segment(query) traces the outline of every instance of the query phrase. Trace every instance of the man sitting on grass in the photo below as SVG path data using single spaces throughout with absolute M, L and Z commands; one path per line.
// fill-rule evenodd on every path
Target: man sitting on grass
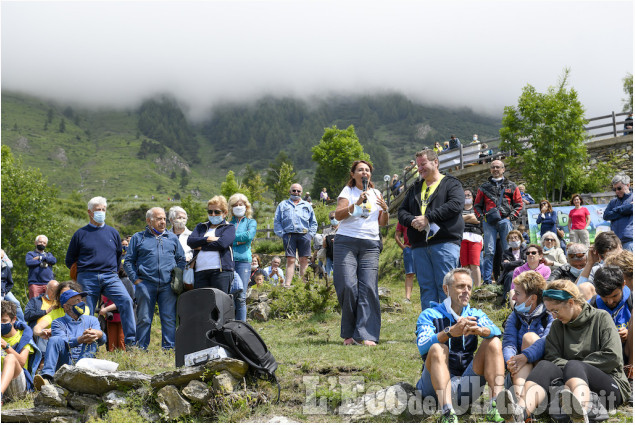
M 491 422 L 503 422 L 494 401 L 499 392 L 503 390 L 503 378 L 505 371 L 501 342 L 499 338 L 501 331 L 487 316 L 483 311 L 469 307 L 472 288 L 472 281 L 470 271 L 464 268 L 458 268 L 446 273 L 443 282 L 443 289 L 447 297 L 444 302 L 439 304 L 432 302 L 431 307 L 423 311 L 418 318 L 416 330 L 418 348 L 424 362 L 424 366 L 421 377 L 416 386 L 423 397 L 435 396 L 442 409 L 442 422 L 459 422 L 452 403 L 467 400 L 471 403 L 481 395 L 485 383 L 489 384 L 491 404 L 487 412 L 487 420 Z M 484 339 L 477 350 L 479 336 Z
M 59 301 L 66 314 L 53 321 L 51 331 L 52 335 L 49 340 L 41 375 L 36 375 L 34 382 L 36 389 L 40 390 L 43 385 L 48 384 L 57 370 L 64 364 L 74 364 L 82 358 L 92 358 L 97 350 L 97 345 L 103 345 L 106 341 L 105 335 L 100 329 L 100 325 L 96 317 L 83 314 L 87 307 L 83 299 L 87 294 L 83 292 L 79 293 L 70 289 L 61 294 Z

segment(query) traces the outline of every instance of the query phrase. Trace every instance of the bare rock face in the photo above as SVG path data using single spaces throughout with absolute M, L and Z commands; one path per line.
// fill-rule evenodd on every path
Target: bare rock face
M 187 416 L 192 414 L 192 407 L 187 401 L 182 398 L 175 386 L 171 385 L 167 385 L 159 390 L 157 394 L 157 401 L 166 418 L 170 421 L 177 419 L 183 416 Z
M 111 409 L 119 407 L 127 403 L 126 394 L 122 392 L 117 390 L 113 390 L 106 393 L 102 398 L 103 401 L 108 408 Z
M 68 365 L 64 365 L 54 374 L 54 379 L 55 383 L 71 391 L 93 394 L 103 394 L 109 391 L 117 389 L 122 390 L 139 387 L 146 383 L 150 383 L 150 376 L 136 371 L 128 371 L 108 372 L 104 371 L 80 368 Z
M 55 418 L 60 417 L 79 418 L 79 413 L 73 410 L 63 407 L 41 406 L 37 406 L 37 407 L 25 409 L 20 409 L 2 410 L 2 422 L 7 423 L 50 423 Z
M 34 406 L 44 406 L 63 407 L 67 407 L 67 401 L 66 397 L 69 392 L 65 389 L 59 386 L 55 385 L 43 385 L 40 392 L 36 396 L 34 400 Z
M 209 388 L 206 384 L 202 382 L 197 380 L 192 380 L 182 391 L 183 395 L 189 400 L 194 402 L 205 403 L 211 396 L 211 392 Z
M 223 359 L 213 360 L 208 362 L 205 366 L 206 369 L 211 372 L 220 371 L 228 371 L 232 376 L 238 380 L 242 379 L 248 373 L 249 367 L 247 363 L 241 360 L 236 359 L 232 358 L 225 358 Z
M 264 322 L 264 321 L 268 321 L 271 309 L 267 302 L 260 302 L 255 305 L 254 309 L 250 311 L 250 316 L 252 319 Z
M 217 375 L 212 378 L 212 384 L 214 389 L 218 392 L 225 394 L 229 394 L 235 391 L 233 390 L 239 382 L 239 380 L 233 377 L 232 374 L 227 371 L 222 371 Z
M 205 365 L 200 365 L 198 366 L 192 366 L 182 367 L 175 370 L 161 373 L 152 376 L 151 381 L 151 386 L 154 388 L 160 388 L 169 385 L 181 386 L 186 384 L 193 380 L 201 379 L 205 371 Z

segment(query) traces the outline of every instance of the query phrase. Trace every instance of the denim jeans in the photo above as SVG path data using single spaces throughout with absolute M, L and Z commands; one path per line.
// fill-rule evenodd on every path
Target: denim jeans
M 235 262 L 235 270 L 239 277 L 242 283 L 242 291 L 237 292 L 234 296 L 235 312 L 235 319 L 238 320 L 246 321 L 246 316 L 247 312 L 246 305 L 246 292 L 248 288 L 248 284 L 250 280 L 251 268 L 251 262 Z
M 422 247 L 416 247 L 412 248 L 412 253 L 414 261 L 416 277 L 420 288 L 420 298 L 422 311 L 430 307 L 430 301 L 442 302 L 446 297 L 442 287 L 445 274 L 454 268 L 458 267 L 460 255 L 460 245 L 450 242 L 446 242 Z
M 47 378 L 52 378 L 56 371 L 64 364 L 71 364 L 71 356 L 68 343 L 63 337 L 57 336 L 51 336 L 48 341 L 46 354 L 44 356 L 44 362 L 41 374 Z M 85 352 L 77 353 L 78 357 L 75 362 L 83 358 L 94 358 L 94 354 L 95 346 L 92 351 L 86 350 Z M 93 344 L 97 344 L 95 341 Z
M 482 272 L 483 282 L 492 283 L 493 262 L 496 249 L 496 236 L 499 234 L 503 252 L 508 248 L 507 240 L 506 239 L 508 234 L 513 228 L 511 221 L 507 219 L 502 219 L 495 225 L 491 225 L 483 221 L 484 240 L 483 244 L 484 254 Z
M 147 350 L 150 340 L 151 327 L 155 310 L 155 306 L 158 302 L 160 322 L 161 322 L 162 338 L 161 347 L 164 349 L 174 349 L 176 324 L 176 310 L 177 296 L 173 293 L 170 283 L 158 284 L 144 281 L 140 281 L 136 286 L 137 314 L 136 338 L 138 347 Z
M 111 300 L 115 304 L 120 315 L 126 346 L 135 344 L 136 329 L 133 302 L 128 292 L 116 273 L 112 272 L 101 273 L 95 272 L 79 272 L 76 280 L 81 284 L 84 291 L 88 293 L 86 301 L 92 312 L 94 312 L 98 301 L 102 293 Z
M 326 274 L 330 277 L 332 277 L 333 267 L 333 259 L 327 257 L 326 259 L 325 270 Z
M 346 339 L 351 337 L 358 341 L 367 340 L 378 342 L 381 328 L 381 315 L 378 291 L 378 268 L 380 248 L 380 241 L 355 238 L 336 234 L 334 242 L 333 282 L 341 309 L 341 337 Z
M 17 318 L 22 321 L 25 322 L 23 311 L 20 303 L 14 295 L 10 291 L 5 294 L 4 299 L 13 303 L 17 306 Z

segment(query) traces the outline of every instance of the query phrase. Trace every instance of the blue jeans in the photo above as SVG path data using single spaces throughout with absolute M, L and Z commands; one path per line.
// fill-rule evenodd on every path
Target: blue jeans
M 99 273 L 97 272 L 79 272 L 76 280 L 81 284 L 84 291 L 88 293 L 85 301 L 93 313 L 102 292 L 107 297 L 114 302 L 121 317 L 122 328 L 124 333 L 124 338 L 126 346 L 135 344 L 136 329 L 133 302 L 128 292 L 116 273 L 112 272 Z
M 457 412 L 466 410 L 473 401 L 479 398 L 483 391 L 483 388 L 486 382 L 484 377 L 476 374 L 473 369 L 473 363 L 471 362 L 461 376 L 457 376 L 450 374 L 451 391 L 453 403 Z M 438 398 L 431 381 L 431 376 L 427 369 L 424 368 L 420 379 L 416 385 L 416 389 L 420 391 L 422 397 L 431 397 Z
M 251 262 L 235 262 L 235 270 L 239 277 L 242 283 L 242 291 L 237 292 L 234 296 L 235 314 L 235 319 L 238 320 L 246 321 L 246 316 L 247 312 L 246 305 L 246 292 L 248 288 L 248 284 L 250 280 L 251 268 Z
M 4 299 L 13 303 L 17 306 L 17 318 L 22 321 L 25 322 L 23 311 L 21 307 L 20 303 L 14 295 L 10 291 L 5 294 Z
M 341 337 L 346 339 L 351 337 L 358 341 L 365 340 L 378 342 L 381 328 L 381 315 L 378 291 L 378 269 L 380 249 L 380 241 L 356 238 L 336 234 L 334 242 L 334 249 L 333 282 L 341 309 Z
M 622 245 L 623 249 L 628 251 L 633 252 L 633 241 L 631 240 L 632 241 L 623 242 Z
M 333 266 L 333 259 L 327 257 L 326 259 L 325 270 L 326 274 L 330 277 L 332 276 Z
M 137 315 L 136 338 L 138 347 L 147 350 L 150 340 L 151 327 L 155 310 L 155 306 L 158 302 L 160 322 L 161 322 L 162 338 L 161 347 L 164 349 L 174 349 L 176 324 L 176 310 L 177 296 L 173 293 L 170 283 L 159 284 L 143 281 L 136 284 Z
M 508 234 L 513 228 L 511 221 L 508 218 L 500 220 L 496 225 L 491 225 L 484 221 L 483 223 L 484 239 L 483 250 L 484 248 L 484 254 L 482 272 L 482 277 L 484 282 L 491 283 L 492 279 L 493 263 L 496 247 L 496 238 L 497 234 L 500 236 L 503 252 L 508 248 L 507 240 L 506 239 Z
M 430 307 L 430 301 L 442 302 L 446 297 L 442 287 L 445 274 L 454 268 L 458 267 L 460 255 L 460 245 L 449 242 L 445 242 L 423 247 L 418 247 L 412 248 L 412 254 L 414 261 L 416 277 L 420 288 L 420 298 L 422 311 Z
M 56 371 L 64 364 L 71 364 L 71 357 L 68 343 L 65 339 L 59 336 L 51 336 L 48 341 L 46 353 L 44 357 L 44 362 L 41 374 L 42 375 L 48 378 L 52 378 Z M 94 352 L 95 346 L 92 351 L 87 350 L 77 354 L 78 358 L 73 361 L 76 362 L 82 358 L 94 358 Z M 93 344 L 97 344 L 95 341 Z

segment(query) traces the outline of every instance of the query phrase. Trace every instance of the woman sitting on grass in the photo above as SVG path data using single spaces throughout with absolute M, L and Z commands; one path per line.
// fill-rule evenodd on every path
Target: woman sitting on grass
M 592 403 L 591 391 L 599 395 L 599 403 L 608 410 L 615 409 L 627 399 L 631 389 L 623 370 L 622 347 L 618 332 L 609 313 L 603 310 L 595 309 L 588 304 L 574 283 L 567 280 L 557 280 L 548 283 L 547 288 L 543 293 L 543 301 L 547 309 L 555 319 L 545 341 L 545 356 L 528 375 L 520 400 L 516 403 L 507 389 L 498 396 L 497 406 L 502 406 L 501 414 L 518 422 L 525 422 L 547 396 L 551 396 L 550 386 L 560 380 L 564 383 L 564 388 L 557 395 L 561 413 L 569 416 L 571 420 L 588 422 L 598 415 L 598 406 Z
M 507 318 L 503 340 L 503 354 L 507 371 L 505 385 L 508 389 L 513 385 L 517 400 L 521 397 L 523 388 L 527 377 L 536 363 L 544 357 L 545 339 L 550 329 L 553 319 L 544 305 L 542 293 L 546 286 L 546 282 L 542 275 L 533 271 L 522 272 L 515 280 L 514 310 Z

